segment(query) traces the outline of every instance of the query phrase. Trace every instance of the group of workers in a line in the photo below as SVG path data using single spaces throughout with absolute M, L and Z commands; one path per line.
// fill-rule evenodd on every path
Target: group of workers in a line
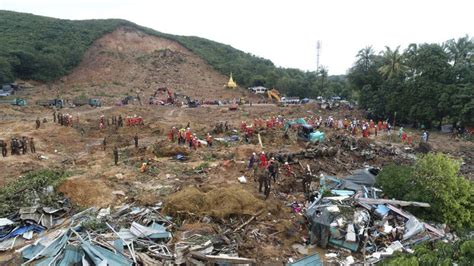
M 26 154 L 28 151 L 28 145 L 30 148 L 31 153 L 36 153 L 34 138 L 32 137 L 29 138 L 25 136 L 24 136 L 20 138 L 13 137 L 10 142 L 11 154 L 12 155 L 17 155 Z M 8 153 L 8 149 L 7 142 L 3 140 L 0 140 L 0 145 L 2 156 L 3 157 L 7 157 Z
M 176 127 L 172 127 L 168 134 L 168 138 L 171 142 L 175 142 L 176 140 L 179 145 L 188 145 L 190 149 L 196 150 L 201 147 L 203 143 L 206 144 L 210 149 L 213 145 L 213 138 L 211 134 L 209 132 L 205 137 L 205 142 L 199 139 L 195 133 L 192 133 L 191 129 L 188 123 L 188 125 L 185 129 L 184 127 L 178 130 Z

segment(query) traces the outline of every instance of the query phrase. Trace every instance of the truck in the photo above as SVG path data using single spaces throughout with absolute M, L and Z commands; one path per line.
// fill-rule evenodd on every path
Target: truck
M 0 104 L 9 104 L 17 106 L 25 106 L 27 105 L 27 101 L 25 99 L 21 98 L 13 98 L 15 99 L 5 100 L 0 100 Z
M 63 108 L 65 104 L 64 100 L 62 99 L 52 99 L 48 100 L 38 100 L 36 103 L 36 104 L 41 106 L 50 107 Z
M 73 100 L 73 104 L 76 106 L 90 105 L 92 107 L 101 107 L 101 100 L 99 99 L 93 98 L 87 99 L 81 98 L 77 98 Z

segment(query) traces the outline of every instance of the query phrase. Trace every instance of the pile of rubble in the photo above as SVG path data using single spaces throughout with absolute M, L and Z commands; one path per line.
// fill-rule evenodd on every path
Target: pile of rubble
M 325 248 L 329 246 L 337 248 L 340 252 L 325 254 L 329 262 L 341 263 L 354 262 L 358 259 L 360 263 L 375 263 L 384 258 L 391 255 L 396 251 L 412 252 L 410 248 L 414 245 L 426 241 L 432 241 L 446 237 L 445 231 L 421 221 L 411 214 L 399 208 L 408 206 L 423 207 L 431 207 L 428 203 L 402 201 L 380 198 L 381 190 L 374 187 L 377 171 L 373 169 L 364 169 L 353 172 L 354 174 L 343 179 L 327 176 L 322 177 L 319 184 L 319 189 L 312 193 L 310 202 L 305 214 L 310 226 L 310 243 Z
M 73 215 L 69 208 L 57 209 L 43 207 L 21 208 L 19 212 L 9 217 L 0 219 L 0 251 L 16 250 L 20 254 L 23 262 L 38 265 L 73 265 L 77 264 L 92 265 L 131 265 L 135 264 L 150 265 L 166 265 L 182 264 L 199 265 L 209 263 L 253 264 L 256 260 L 237 257 L 237 246 L 234 240 L 197 230 L 188 230 L 173 241 L 172 230 L 177 228 L 171 217 L 160 214 L 161 208 L 161 203 L 151 207 L 147 208 L 125 205 L 111 209 L 110 207 L 101 209 L 91 208 Z
M 381 145 L 381 143 L 377 143 L 366 139 L 357 139 L 348 135 L 340 134 L 331 138 L 326 142 L 312 144 L 308 143 L 305 149 L 297 152 L 280 152 L 273 157 L 282 162 L 290 162 L 305 159 L 314 159 L 337 156 L 339 154 L 344 155 L 344 157 L 350 157 L 347 155 L 352 154 L 367 161 L 372 160 L 377 156 L 383 157 L 390 156 L 394 160 L 412 160 L 416 159 L 415 152 L 411 147 L 405 147 L 401 148 L 390 145 Z

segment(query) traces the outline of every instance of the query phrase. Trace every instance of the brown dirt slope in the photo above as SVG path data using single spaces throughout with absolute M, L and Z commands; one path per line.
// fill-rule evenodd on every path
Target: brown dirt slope
M 135 29 L 122 27 L 97 39 L 85 54 L 81 63 L 73 72 L 52 85 L 52 89 L 64 96 L 76 96 L 84 92 L 90 97 L 101 97 L 106 101 L 118 100 L 127 94 L 136 95 L 136 91 L 141 91 L 140 95 L 146 101 L 156 88 L 167 86 L 175 92 L 190 96 L 197 99 L 232 99 L 246 94 L 243 89 L 231 90 L 223 88 L 228 78 L 216 71 L 203 60 L 176 42 L 166 39 L 148 35 Z

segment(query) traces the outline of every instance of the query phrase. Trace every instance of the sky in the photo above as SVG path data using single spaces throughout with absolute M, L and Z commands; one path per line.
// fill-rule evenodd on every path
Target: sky
M 321 41 L 320 58 L 320 65 L 327 67 L 330 75 L 345 74 L 355 61 L 355 56 L 360 49 L 370 45 L 377 51 L 383 50 L 385 46 L 406 48 L 410 43 L 440 43 L 447 40 L 467 35 L 474 36 L 474 0 L 332 0 L 236 0 L 232 1 L 220 0 L 132 0 L 0 0 L 0 9 L 22 12 L 65 19 L 85 19 L 118 18 L 125 19 L 161 32 L 182 35 L 198 36 L 230 45 L 238 49 L 270 60 L 278 66 L 309 71 L 317 70 L 317 40 Z

